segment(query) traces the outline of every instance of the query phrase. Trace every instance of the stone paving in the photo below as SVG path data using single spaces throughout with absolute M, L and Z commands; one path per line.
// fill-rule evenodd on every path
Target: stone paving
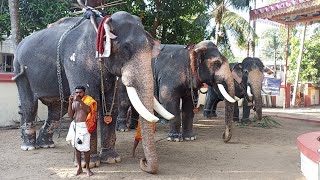
M 263 108 L 263 115 L 288 118 L 295 120 L 301 120 L 315 122 L 320 122 L 320 106 L 310 106 L 312 107 L 308 107 L 304 108 L 305 107 L 299 108 L 285 108 L 287 109 L 279 108 Z

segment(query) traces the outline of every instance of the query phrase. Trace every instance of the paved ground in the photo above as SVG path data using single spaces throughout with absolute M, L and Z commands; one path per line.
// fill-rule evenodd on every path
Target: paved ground
M 279 108 L 267 108 L 263 109 L 263 114 L 266 115 L 270 115 L 276 117 L 283 117 L 288 118 L 294 120 L 300 120 L 316 122 L 320 122 L 320 106 L 311 106 L 313 107 L 303 108 L 285 108 L 287 109 Z
M 188 142 L 174 143 L 164 140 L 168 129 L 167 125 L 158 125 L 156 136 L 157 143 L 156 144 L 160 160 L 160 167 L 158 175 L 151 175 L 141 171 L 138 164 L 139 159 L 143 156 L 143 151 L 140 144 L 137 150 L 137 158 L 132 158 L 130 154 L 135 131 L 131 131 L 126 133 L 117 133 L 117 141 L 116 146 L 117 152 L 122 156 L 122 162 L 117 164 L 101 164 L 101 166 L 92 170 L 96 174 L 89 179 L 159 179 L 164 180 L 171 179 L 175 180 L 182 179 L 210 179 L 225 180 L 252 179 L 267 180 L 271 179 L 282 180 L 303 180 L 305 179 L 300 170 L 300 160 L 299 151 L 296 146 L 296 138 L 300 135 L 308 132 L 319 131 L 320 123 L 297 120 L 291 118 L 318 120 L 318 107 L 314 108 L 309 108 L 297 109 L 297 111 L 289 110 L 284 111 L 278 108 L 264 109 L 264 115 L 267 115 L 277 122 L 281 124 L 281 126 L 266 128 L 251 126 L 241 126 L 235 123 L 233 127 L 233 136 L 230 142 L 226 144 L 222 142 L 223 122 L 222 110 L 218 113 L 219 117 L 214 119 L 207 119 L 203 118 L 201 113 L 197 113 L 194 124 L 194 129 L 197 134 L 197 140 L 193 142 Z M 57 147 L 50 149 L 40 149 L 33 151 L 20 151 L 20 129 L 11 129 L 9 130 L 0 130 L 0 179 L 74 179 L 87 179 L 84 173 L 78 177 L 74 176 L 76 169 L 72 164 L 73 154 L 73 149 L 66 145 L 64 138 L 66 134 L 66 128 L 62 133 L 62 138 L 53 137 Z

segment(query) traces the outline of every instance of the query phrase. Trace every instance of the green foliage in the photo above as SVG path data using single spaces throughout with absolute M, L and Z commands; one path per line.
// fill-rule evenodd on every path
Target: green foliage
M 53 1 L 45 0 L 19 0 L 19 5 L 21 35 L 21 37 L 24 37 L 35 31 L 42 29 L 47 27 L 47 25 L 58 20 L 58 19 L 68 16 L 70 13 L 71 4 L 71 0 L 57 0 Z M 0 9 L 0 35 L 5 35 L 10 36 L 10 17 L 8 5 L 8 0 L 3 0 Z
M 69 8 L 70 10 L 70 1 L 56 0 L 58 1 L 51 1 L 45 0 L 47 1 L 39 0 L 20 0 L 20 13 L 21 33 L 22 37 L 24 37 L 35 31 L 42 29 L 47 27 L 47 25 L 54 22 L 63 17 L 67 17 L 70 13 Z
M 320 45 L 320 32 L 317 33 L 311 36 L 311 38 L 305 41 L 304 49 L 301 64 L 299 79 L 302 82 L 311 82 L 316 84 L 320 84 L 320 71 L 319 73 L 320 65 L 320 51 L 319 53 Z M 297 63 L 297 58 L 299 53 L 300 41 L 301 40 L 296 37 L 292 37 L 290 41 L 291 45 L 290 47 L 291 51 L 291 53 L 289 57 L 289 68 L 290 72 L 288 78 L 289 82 L 293 83 L 294 81 L 296 71 Z
M 286 39 L 287 33 L 285 28 L 273 28 L 265 31 L 262 35 L 260 39 L 260 43 L 262 47 L 262 59 L 270 60 L 274 60 L 274 54 L 276 51 L 276 58 L 282 57 L 282 59 L 285 59 Z
M 156 29 L 155 37 L 161 41 L 161 43 L 180 44 L 186 44 L 195 43 L 203 40 L 206 34 L 206 27 L 209 22 L 209 17 L 205 13 L 207 9 L 206 3 L 204 1 L 194 0 L 161 0 L 163 1 L 155 0 L 146 1 L 140 0 L 127 0 L 127 4 L 108 9 L 108 13 L 112 13 L 118 10 L 124 10 L 136 15 L 140 17 L 147 31 L 151 33 Z M 157 26 L 155 20 L 159 20 L 159 24 Z
M 0 4 L 0 42 L 2 42 L 5 38 L 5 37 L 10 35 L 10 28 L 11 30 L 10 21 L 10 17 L 9 13 L 8 2 L 7 0 L 2 0 Z

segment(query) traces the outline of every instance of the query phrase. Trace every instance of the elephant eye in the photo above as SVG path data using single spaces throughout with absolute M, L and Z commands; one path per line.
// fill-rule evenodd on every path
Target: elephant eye
M 219 69 L 221 67 L 222 63 L 220 60 L 218 60 L 214 62 L 213 65 L 214 70 L 215 69 Z

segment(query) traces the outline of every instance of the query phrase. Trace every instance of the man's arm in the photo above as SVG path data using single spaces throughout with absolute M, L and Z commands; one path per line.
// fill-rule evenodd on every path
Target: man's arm
M 75 111 L 72 109 L 73 97 L 71 94 L 69 98 L 68 111 L 68 116 L 71 118 L 73 118 Z
M 80 104 L 80 108 L 84 110 L 85 112 L 89 114 L 90 112 L 90 107 L 83 102 L 79 96 L 78 95 L 75 99 L 76 102 L 77 100 Z
M 90 107 L 87 105 L 81 100 L 79 100 L 81 106 L 84 111 L 88 114 L 90 113 Z

